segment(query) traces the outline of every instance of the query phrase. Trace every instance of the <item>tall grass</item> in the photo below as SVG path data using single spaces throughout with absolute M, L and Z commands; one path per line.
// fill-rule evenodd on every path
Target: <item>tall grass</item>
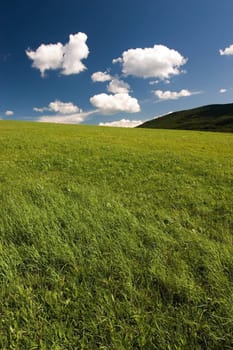
M 232 151 L 233 135 L 228 134 L 134 129 L 130 130 L 80 126 L 72 126 L 9 122 L 0 122 L 0 129 L 0 292 L 0 350 L 24 349 L 59 350 L 87 349 L 116 350 L 233 349 L 233 207 L 232 203 L 233 165 Z

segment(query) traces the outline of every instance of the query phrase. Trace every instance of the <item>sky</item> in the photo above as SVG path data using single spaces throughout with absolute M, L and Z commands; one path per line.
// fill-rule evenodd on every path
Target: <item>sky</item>
M 0 0 L 0 119 L 28 120 L 32 121 L 133 127 L 145 121 L 170 112 L 216 103 L 233 103 L 233 0 L 227 0 L 70 0 Z

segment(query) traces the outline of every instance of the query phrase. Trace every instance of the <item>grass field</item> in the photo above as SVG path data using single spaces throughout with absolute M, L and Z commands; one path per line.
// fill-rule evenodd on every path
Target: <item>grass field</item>
M 233 135 L 220 133 L 139 129 L 125 129 L 83 126 L 72 126 L 0 121 L 0 284 L 0 350 L 43 350 L 124 350 L 233 349 L 233 207 L 232 200 L 233 178 Z

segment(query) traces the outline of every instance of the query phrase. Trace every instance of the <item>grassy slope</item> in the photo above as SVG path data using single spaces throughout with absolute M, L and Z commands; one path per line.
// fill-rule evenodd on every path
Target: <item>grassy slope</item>
M 66 126 L 10 122 L 0 122 L 0 195 L 1 199 L 0 222 L 0 301 L 0 346 L 1 350 L 22 349 L 60 350 L 87 349 L 117 350 L 186 349 L 233 349 L 233 287 L 232 156 L 233 138 L 231 134 L 136 129 L 132 130 L 79 126 Z
M 174 112 L 162 117 L 148 121 L 138 127 L 142 128 L 174 129 L 193 130 L 211 131 L 228 132 L 233 132 L 233 104 L 224 104 L 220 105 L 210 105 L 183 111 Z

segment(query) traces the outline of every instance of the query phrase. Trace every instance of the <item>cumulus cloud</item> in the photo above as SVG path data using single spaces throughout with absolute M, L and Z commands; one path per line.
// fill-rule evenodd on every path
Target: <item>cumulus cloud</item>
M 98 124 L 101 126 L 118 127 L 134 128 L 135 127 L 143 123 L 143 121 L 139 120 L 134 120 L 123 119 L 119 120 L 110 122 L 103 122 Z
M 50 103 L 49 105 L 49 109 L 52 111 L 57 112 L 63 114 L 70 114 L 78 112 L 82 112 L 81 111 L 78 106 L 75 105 L 71 102 L 67 102 L 65 103 L 58 100 L 54 100 L 56 101 Z
M 225 49 L 222 50 L 221 48 L 219 51 L 221 56 L 222 55 L 233 55 L 233 44 L 231 45 L 230 46 L 225 48 Z
M 176 100 L 183 97 L 187 97 L 198 93 L 200 92 L 192 92 L 186 89 L 182 89 L 182 90 L 178 92 L 172 91 L 166 91 L 158 90 L 154 91 L 155 96 L 162 100 Z
M 135 113 L 140 111 L 140 106 L 137 99 L 132 97 L 127 93 L 118 93 L 114 95 L 110 94 L 110 95 L 104 93 L 96 95 L 90 98 L 90 100 L 91 104 L 96 107 L 99 111 L 100 112 L 104 114 L 112 114 L 116 113 L 121 112 Z
M 113 78 L 109 84 L 108 87 L 108 91 L 114 94 L 121 93 L 129 93 L 130 89 L 130 88 L 129 84 L 123 81 L 118 79 L 119 78 Z
M 44 107 L 40 108 L 34 107 L 33 109 L 34 111 L 43 113 L 44 111 L 48 111 L 55 112 L 61 114 L 70 114 L 80 112 L 82 112 L 79 107 L 75 105 L 71 102 L 62 102 L 58 100 L 54 100 L 56 101 L 51 102 L 48 107 Z
M 79 32 L 79 33 L 69 36 L 69 42 L 64 45 L 59 42 L 55 44 L 42 44 L 34 51 L 30 49 L 26 50 L 26 54 L 33 62 L 32 66 L 40 70 L 42 76 L 44 76 L 46 70 L 55 70 L 60 69 L 63 75 L 77 74 L 85 70 L 86 68 L 82 61 L 82 60 L 87 58 L 89 54 L 89 50 L 86 43 L 87 39 L 87 35 L 84 33 Z
M 11 110 L 7 110 L 6 112 L 5 110 L 5 115 L 8 116 L 13 116 L 14 114 L 15 113 Z
M 122 72 L 126 75 L 130 75 L 143 78 L 158 78 L 163 80 L 169 78 L 173 75 L 177 75 L 181 73 L 180 68 L 183 65 L 187 62 L 187 59 L 182 56 L 178 51 L 169 48 L 163 45 L 154 45 L 154 47 L 148 48 L 142 48 L 130 49 L 122 53 L 122 58 L 114 59 L 112 63 L 121 62 L 122 64 Z
M 219 93 L 223 93 L 227 92 L 227 89 L 221 88 L 219 91 Z
M 94 73 L 93 73 L 91 77 L 92 81 L 95 82 L 103 82 L 110 81 L 112 79 L 111 75 L 106 72 L 103 72 L 99 71 Z
M 85 33 L 77 33 L 77 34 L 69 36 L 69 40 L 68 44 L 65 45 L 64 50 L 64 56 L 63 69 L 62 73 L 66 75 L 74 74 L 78 74 L 86 69 L 85 65 L 81 62 L 82 59 L 86 59 L 88 57 L 89 53 L 89 49 L 87 45 L 86 46 L 87 36 Z
M 58 44 L 51 44 L 45 45 L 43 44 L 38 47 L 36 51 L 33 51 L 29 49 L 26 52 L 27 55 L 33 62 L 32 66 L 40 70 L 42 76 L 44 76 L 46 70 L 53 70 L 57 69 L 62 68 L 63 61 L 63 57 L 64 49 L 62 44 L 60 43 L 56 43 Z

